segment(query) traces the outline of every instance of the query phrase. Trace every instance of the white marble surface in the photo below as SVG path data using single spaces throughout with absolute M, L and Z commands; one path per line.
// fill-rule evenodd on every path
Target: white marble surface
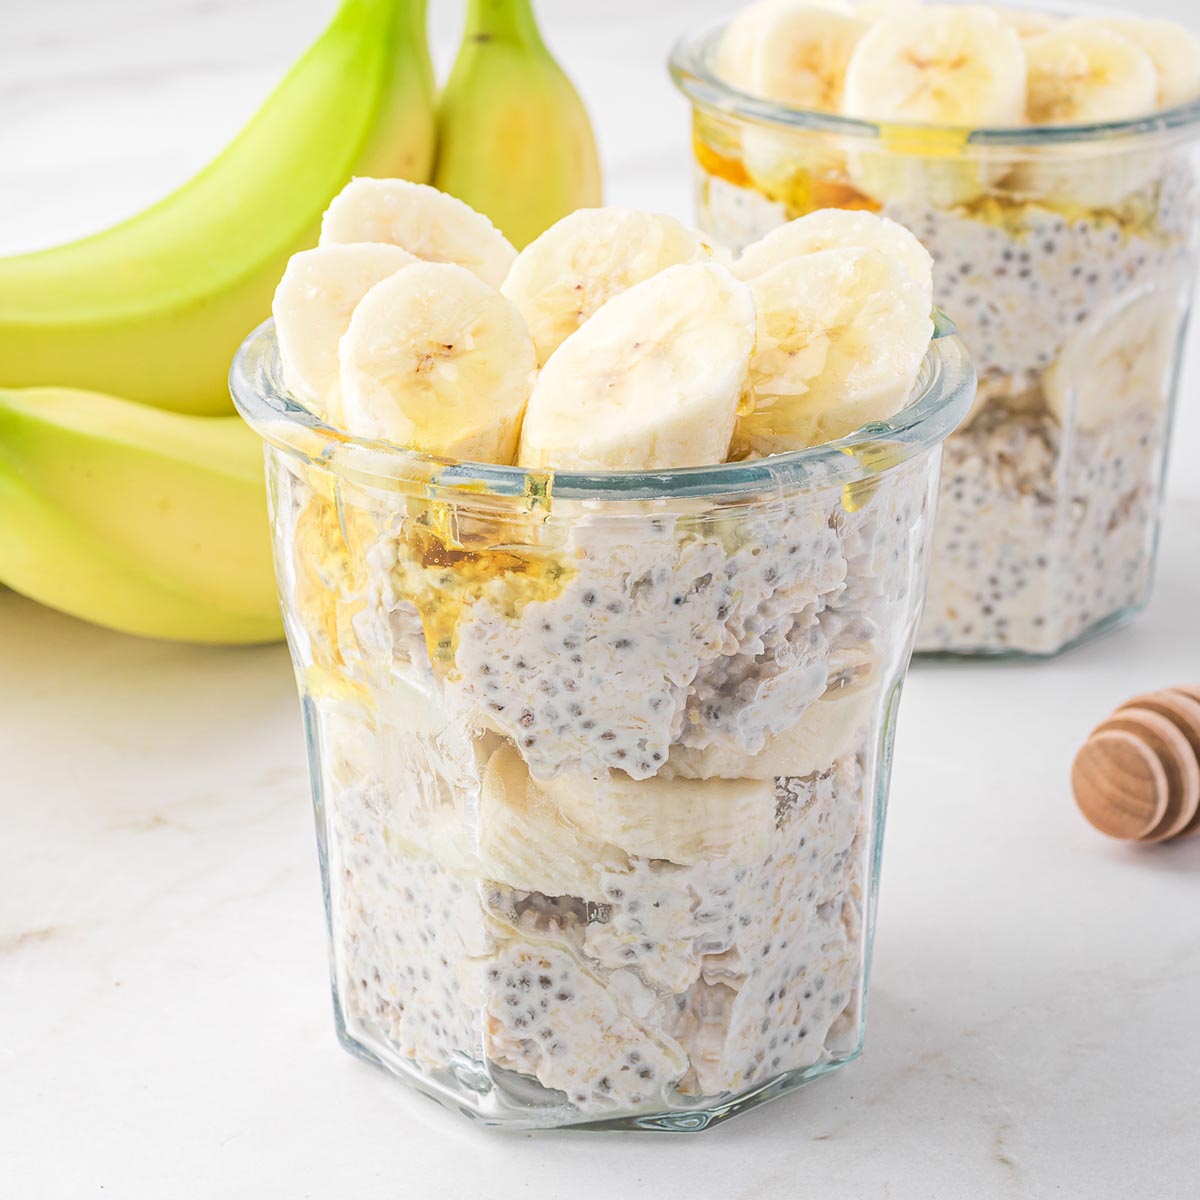
M 1069 756 L 1090 725 L 1126 694 L 1200 674 L 1200 480 L 1190 462 L 1200 448 L 1199 355 L 1193 353 L 1185 387 L 1156 600 L 1137 624 L 1049 665 L 920 665 L 912 675 L 901 714 L 866 1058 L 837 1076 L 697 1139 L 603 1135 L 510 1136 L 488 1133 L 439 1110 L 343 1053 L 334 1042 L 326 982 L 321 909 L 297 706 L 284 649 L 206 650 L 149 643 L 99 631 L 0 592 L 0 1198 L 16 1200 L 324 1197 L 573 1200 L 618 1196 L 739 1200 L 985 1200 L 992 1197 L 1195 1200 L 1200 1086 L 1200 843 L 1144 851 L 1106 843 L 1076 816 L 1065 784 Z M 0 253 L 76 235 L 127 214 L 187 175 L 231 133 L 331 10 L 333 0 L 0 0 Z M 612 200 L 688 212 L 686 121 L 660 66 L 674 30 L 728 7 L 714 3 L 543 0 L 544 26 L 588 97 L 602 135 Z M 456 5 L 436 1 L 439 58 L 449 55 Z M 1192 0 L 1146 2 L 1142 10 L 1183 15 Z

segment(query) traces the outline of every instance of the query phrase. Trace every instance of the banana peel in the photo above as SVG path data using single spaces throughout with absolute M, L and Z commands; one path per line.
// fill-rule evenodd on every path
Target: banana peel
M 283 631 L 273 570 L 261 441 L 238 417 L 210 418 L 171 413 L 102 394 L 63 388 L 0 389 L 0 582 L 36 600 L 83 619 L 127 633 L 204 643 L 254 643 L 280 640 Z

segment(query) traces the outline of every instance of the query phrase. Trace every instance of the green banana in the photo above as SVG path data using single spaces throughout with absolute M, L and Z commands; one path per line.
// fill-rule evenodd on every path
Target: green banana
M 577 208 L 601 204 L 601 173 L 593 131 L 579 96 L 542 41 L 529 0 L 470 0 L 464 40 L 438 105 L 438 145 L 434 184 L 488 215 L 519 249 L 559 219 Z
M 433 80 L 425 34 L 425 0 L 345 0 L 332 22 L 226 150 L 181 189 L 132 219 L 83 241 L 0 260 L 0 386 L 54 384 L 92 388 L 182 412 L 214 414 L 231 411 L 225 377 L 233 354 L 245 333 L 270 313 L 271 296 L 291 253 L 315 242 L 324 207 L 353 174 L 399 175 L 421 181 L 428 178 L 434 152 Z
M 0 580 L 25 595 L 79 617 L 129 633 L 199 642 L 244 643 L 276 640 L 283 635 L 271 556 L 260 438 L 238 417 L 200 417 L 168 412 L 105 395 L 60 387 L 0 391 Z

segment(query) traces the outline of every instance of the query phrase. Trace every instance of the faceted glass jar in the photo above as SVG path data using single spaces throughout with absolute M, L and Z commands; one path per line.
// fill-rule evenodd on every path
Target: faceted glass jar
M 825 447 L 760 462 L 643 475 L 553 475 L 427 458 L 329 430 L 283 392 L 269 322 L 242 347 L 230 378 L 239 410 L 264 439 L 281 603 L 303 703 L 328 920 L 337 1031 L 346 1047 L 448 1105 L 490 1124 L 522 1128 L 586 1125 L 692 1130 L 799 1085 L 859 1055 L 894 718 L 920 609 L 942 440 L 971 404 L 975 377 L 957 338 L 944 332 L 931 344 L 912 403 L 895 418 Z
M 935 300 L 953 316 L 979 374 L 978 402 L 946 446 L 930 581 L 917 652 L 1048 655 L 1127 618 L 1144 606 L 1150 591 L 1171 416 L 1198 261 L 1197 137 L 1200 103 L 1147 118 L 1109 125 L 980 130 L 874 124 L 774 105 L 738 92 L 716 78 L 711 68 L 719 28 L 686 38 L 672 54 L 672 74 L 692 102 L 698 224 L 736 250 L 788 220 L 825 207 L 865 209 L 891 217 L 916 232 L 935 259 Z

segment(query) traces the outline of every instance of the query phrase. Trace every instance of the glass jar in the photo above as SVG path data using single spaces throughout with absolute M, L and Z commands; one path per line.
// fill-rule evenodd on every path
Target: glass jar
M 1142 119 L 1104 125 L 973 130 L 932 126 L 876 124 L 777 105 L 739 92 L 716 78 L 712 65 L 720 27 L 685 38 L 672 53 L 671 74 L 692 103 L 698 224 L 737 250 L 781 223 L 822 207 L 862 208 L 891 217 L 917 233 L 935 259 L 935 300 L 952 315 L 979 372 L 977 404 L 946 445 L 930 581 L 917 652 L 1049 655 L 1134 615 L 1149 598 L 1173 405 L 1197 262 L 1197 147 L 1200 101 Z
M 797 1086 L 859 1055 L 893 727 L 918 615 L 942 441 L 972 403 L 974 374 L 956 336 L 939 327 L 910 405 L 894 418 L 833 444 L 765 461 L 640 475 L 566 475 L 432 459 L 326 428 L 283 391 L 270 322 L 243 344 L 230 379 L 237 408 L 265 440 L 275 555 L 284 618 L 303 703 L 328 922 L 337 1031 L 345 1046 L 448 1105 L 490 1124 L 524 1128 L 582 1125 L 692 1130 Z

